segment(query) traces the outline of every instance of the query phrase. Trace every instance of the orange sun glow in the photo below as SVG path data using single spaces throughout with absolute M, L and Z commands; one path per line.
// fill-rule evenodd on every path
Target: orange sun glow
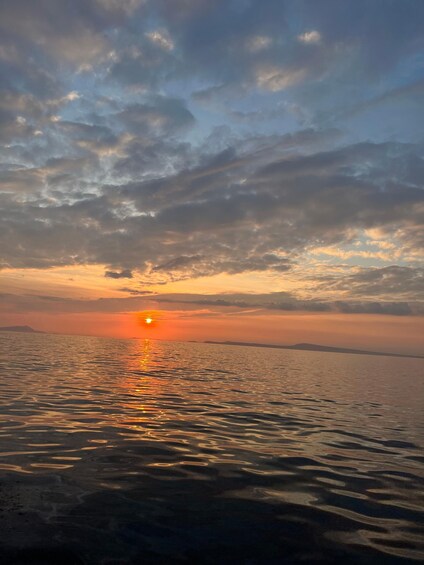
M 156 328 L 158 322 L 159 316 L 156 311 L 145 311 L 141 312 L 136 313 L 138 325 L 143 328 L 148 329 Z

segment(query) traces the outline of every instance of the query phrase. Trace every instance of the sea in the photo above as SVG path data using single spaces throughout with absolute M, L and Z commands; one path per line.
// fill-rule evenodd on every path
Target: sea
M 1 332 L 0 341 L 0 564 L 104 565 L 185 563 L 202 564 L 379 564 L 418 563 L 424 559 L 424 360 L 387 357 L 136 339 L 128 340 L 88 337 Z

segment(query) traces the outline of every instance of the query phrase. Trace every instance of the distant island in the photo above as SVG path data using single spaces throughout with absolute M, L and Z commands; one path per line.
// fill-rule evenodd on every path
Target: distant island
M 204 343 L 225 345 L 242 346 L 255 347 L 270 348 L 290 350 L 310 351 L 319 352 L 344 353 L 366 355 L 383 356 L 424 359 L 424 357 L 416 355 L 406 354 L 390 353 L 362 350 L 343 348 L 306 343 L 301 343 L 287 346 L 274 344 L 269 344 L 246 342 L 224 341 L 205 341 Z
M 29 326 L 25 325 L 23 326 L 10 326 L 0 327 L 0 331 L 11 332 L 34 333 L 44 333 L 44 332 L 37 330 L 36 330 Z

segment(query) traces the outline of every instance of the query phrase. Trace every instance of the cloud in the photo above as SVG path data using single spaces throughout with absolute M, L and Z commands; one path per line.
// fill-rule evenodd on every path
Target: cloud
M 142 289 L 136 289 L 128 287 L 122 287 L 116 290 L 135 296 L 147 296 L 155 294 L 153 291 L 146 290 Z
M 318 287 L 318 289 L 325 288 L 332 291 L 345 291 L 349 296 L 374 297 L 402 297 L 407 300 L 424 300 L 424 269 L 415 267 L 410 267 L 394 265 L 383 267 L 379 267 L 361 268 L 349 275 L 334 278 L 326 277 Z
M 335 303 L 337 310 L 344 313 L 357 314 L 359 313 L 364 314 L 380 314 L 400 316 L 407 316 L 413 314 L 413 310 L 409 304 L 401 302 L 398 303 L 394 302 L 385 303 L 377 302 L 370 302 L 350 303 L 341 301 Z M 419 305 L 417 313 L 421 315 L 424 313 L 422 309 Z
M 168 51 L 172 51 L 174 48 L 174 44 L 172 40 L 166 30 L 157 30 L 147 33 L 146 32 L 146 37 L 151 41 L 162 49 Z
M 402 302 L 366 301 L 338 301 L 300 300 L 290 293 L 282 292 L 263 294 L 218 294 L 212 295 L 190 294 L 151 294 L 145 290 L 125 290 L 130 296 L 120 298 L 76 299 L 45 295 L 21 295 L 4 293 L 0 295 L 0 313 L 9 311 L 22 312 L 66 313 L 101 312 L 135 312 L 147 309 L 157 309 L 175 311 L 199 311 L 203 313 L 238 314 L 246 313 L 260 315 L 267 311 L 270 313 L 295 312 L 367 314 L 397 316 L 424 315 L 424 309 L 422 304 Z
M 279 311 L 336 312 L 358 314 L 374 314 L 403 316 L 424 314 L 424 305 L 416 302 L 411 303 L 387 301 L 333 301 L 316 299 L 304 300 L 297 298 L 294 294 L 285 292 L 277 292 L 266 294 L 232 294 L 228 293 L 220 295 L 195 295 L 163 294 L 156 297 L 158 303 L 196 304 L 200 306 L 221 307 L 233 307 L 242 309 L 251 308 Z
M 298 36 L 298 40 L 301 42 L 308 44 L 316 44 L 320 42 L 321 40 L 321 34 L 316 30 L 312 30 L 303 33 Z
M 286 69 L 273 66 L 259 66 L 256 71 L 256 82 L 259 87 L 274 92 L 288 88 L 297 84 L 305 79 L 306 75 L 306 70 L 301 68 L 299 69 Z
M 266 270 L 286 272 L 304 251 L 325 245 L 342 244 L 354 231 L 379 227 L 397 232 L 411 252 L 420 247 L 422 190 L 410 184 L 410 156 L 415 149 L 402 144 L 354 144 L 330 151 L 276 158 L 274 151 L 250 150 L 244 155 L 233 152 L 221 153 L 197 166 L 163 178 L 115 186 L 96 185 L 97 194 L 87 195 L 74 193 L 75 200 L 66 202 L 64 193 L 56 196 L 64 202 L 39 200 L 21 201 L 12 194 L 4 194 L 2 222 L 9 235 L 2 248 L 4 264 L 17 267 L 46 266 L 79 263 L 105 264 L 155 275 L 160 271 L 184 277 Z M 86 166 L 91 167 L 94 163 L 90 160 L 53 160 L 42 172 L 45 179 L 56 187 L 61 173 L 73 177 Z M 41 171 L 30 173 L 40 180 Z
M 195 119 L 182 100 L 157 95 L 143 104 L 134 104 L 126 107 L 123 111 L 116 115 L 116 118 L 125 126 L 127 130 L 145 136 L 156 136 L 168 135 L 182 129 L 188 128 L 194 124 Z
M 127 269 L 126 269 L 119 272 L 115 271 L 106 271 L 104 276 L 107 278 L 117 279 L 126 278 L 130 279 L 133 278 L 133 274 L 131 270 Z
M 257 35 L 252 37 L 248 39 L 247 44 L 247 49 L 253 52 L 258 52 L 268 48 L 273 42 L 272 38 L 268 36 Z

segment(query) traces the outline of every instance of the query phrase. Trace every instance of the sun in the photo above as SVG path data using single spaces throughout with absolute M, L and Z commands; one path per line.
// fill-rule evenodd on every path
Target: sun
M 160 312 L 156 311 L 142 311 L 136 313 L 137 324 L 142 328 L 149 331 L 158 328 L 158 324 L 161 318 Z

